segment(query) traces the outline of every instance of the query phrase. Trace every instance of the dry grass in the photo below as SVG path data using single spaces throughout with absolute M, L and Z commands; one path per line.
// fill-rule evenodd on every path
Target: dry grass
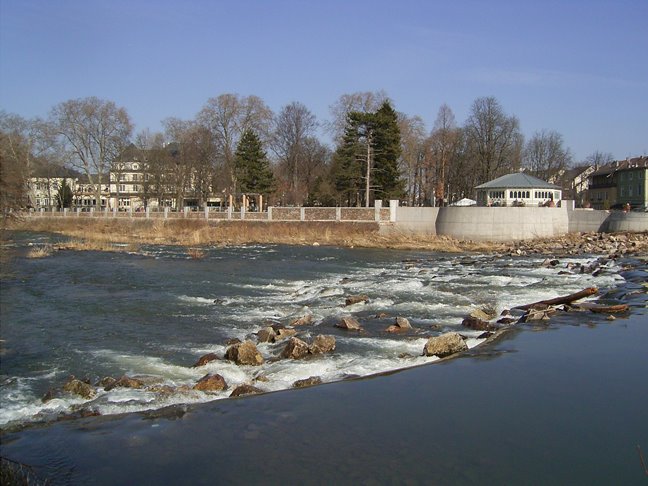
M 317 244 L 333 246 L 400 249 L 418 249 L 443 252 L 481 252 L 500 251 L 506 248 L 502 244 L 482 242 L 461 242 L 447 237 L 404 234 L 380 234 L 378 223 L 298 222 L 275 222 L 175 220 L 64 219 L 42 218 L 13 223 L 13 229 L 59 233 L 76 238 L 64 248 L 83 250 L 114 251 L 133 251 L 133 248 L 115 247 L 113 243 L 146 244 L 171 244 L 191 247 L 195 254 L 192 258 L 201 258 L 196 247 L 208 245 L 274 244 L 309 245 Z

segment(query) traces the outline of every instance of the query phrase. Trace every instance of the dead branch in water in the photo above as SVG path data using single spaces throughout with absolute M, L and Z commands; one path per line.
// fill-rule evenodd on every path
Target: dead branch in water
M 643 468 L 645 475 L 648 476 L 648 469 L 645 464 L 642 451 L 639 445 L 637 445 L 637 449 L 639 454 L 641 464 Z
M 597 304 L 587 303 L 578 304 L 578 307 L 597 313 L 619 313 L 626 312 L 629 308 L 628 304 L 608 305 Z
M 595 287 L 590 287 L 580 291 L 569 295 L 546 300 L 535 302 L 535 303 L 518 306 L 514 307 L 517 309 L 527 310 L 536 307 L 544 307 L 548 306 L 565 304 L 569 304 L 575 301 L 598 293 L 598 289 Z

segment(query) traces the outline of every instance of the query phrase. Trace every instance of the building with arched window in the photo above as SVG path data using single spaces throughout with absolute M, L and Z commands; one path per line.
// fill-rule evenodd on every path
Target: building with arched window
M 513 173 L 498 178 L 476 187 L 477 193 L 477 205 L 482 206 L 539 206 L 555 204 L 562 199 L 562 191 L 560 187 L 525 173 Z

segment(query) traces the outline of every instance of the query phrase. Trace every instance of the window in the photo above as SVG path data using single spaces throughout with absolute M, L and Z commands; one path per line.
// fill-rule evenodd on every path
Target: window
M 120 184 L 119 186 L 119 190 L 120 192 L 124 192 L 126 191 L 126 187 L 125 184 Z
M 625 187 L 622 187 L 620 190 L 620 195 L 621 197 L 625 197 Z
M 509 198 L 512 198 L 510 199 L 514 198 L 514 193 L 513 191 L 509 191 Z

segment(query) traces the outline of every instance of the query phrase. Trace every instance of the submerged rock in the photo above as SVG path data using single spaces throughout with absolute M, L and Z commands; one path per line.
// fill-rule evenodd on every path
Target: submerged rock
M 318 376 L 313 376 L 308 378 L 295 381 L 292 386 L 294 387 L 292 388 L 299 388 L 312 386 L 322 384 L 322 379 Z
M 346 298 L 345 305 L 348 306 L 353 305 L 359 303 L 365 303 L 369 301 L 369 297 L 366 295 L 351 295 L 353 296 L 349 296 Z
M 197 362 L 191 367 L 195 367 L 194 368 L 203 366 L 212 361 L 218 360 L 220 358 L 214 353 L 208 353 L 199 358 Z
M 336 327 L 343 329 L 350 330 L 355 330 L 359 331 L 363 329 L 362 328 L 358 321 L 354 318 L 350 316 L 346 316 L 341 318 L 340 322 L 336 323 Z
M 319 354 L 328 353 L 334 351 L 336 346 L 336 342 L 335 337 L 327 335 L 317 335 L 313 340 L 313 341 L 309 347 L 309 353 L 314 355 Z
M 142 380 L 124 375 L 118 379 L 110 385 L 104 388 L 106 392 L 118 387 L 135 389 L 139 389 L 144 388 L 145 384 Z
M 292 337 L 282 352 L 281 355 L 282 358 L 299 359 L 303 358 L 309 354 L 309 347 L 307 343 L 298 338 Z
M 307 314 L 303 316 L 292 320 L 289 324 L 291 326 L 301 326 L 311 324 L 313 320 L 313 315 L 311 314 Z
M 404 331 L 413 329 L 408 319 L 401 317 L 396 317 L 394 324 L 389 326 L 386 330 L 386 332 L 392 333 Z
M 234 389 L 230 395 L 230 397 L 237 397 L 247 395 L 264 393 L 262 390 L 252 385 L 246 384 L 241 384 Z
M 432 356 L 434 355 L 442 358 L 468 349 L 467 345 L 459 334 L 455 332 L 450 332 L 437 337 L 430 337 L 423 350 L 423 356 Z
M 247 340 L 242 343 L 235 344 L 227 348 L 225 355 L 225 359 L 235 362 L 238 365 L 250 365 L 257 366 L 263 364 L 264 360 L 262 356 L 253 342 Z
M 80 396 L 83 398 L 88 399 L 94 398 L 96 395 L 96 390 L 89 384 L 75 378 L 71 378 L 63 387 L 63 390 L 70 393 Z
M 297 334 L 297 331 L 293 329 L 286 328 L 282 328 L 277 331 L 277 334 L 275 338 L 275 341 L 280 341 L 293 336 Z
M 462 322 L 462 326 L 466 327 L 470 329 L 484 331 L 488 331 L 497 329 L 497 327 L 490 324 L 487 320 L 483 320 L 472 316 L 467 316 Z
M 218 374 L 208 374 L 203 377 L 194 385 L 193 389 L 198 391 L 209 392 L 221 391 L 227 389 L 227 385 L 224 378 Z

